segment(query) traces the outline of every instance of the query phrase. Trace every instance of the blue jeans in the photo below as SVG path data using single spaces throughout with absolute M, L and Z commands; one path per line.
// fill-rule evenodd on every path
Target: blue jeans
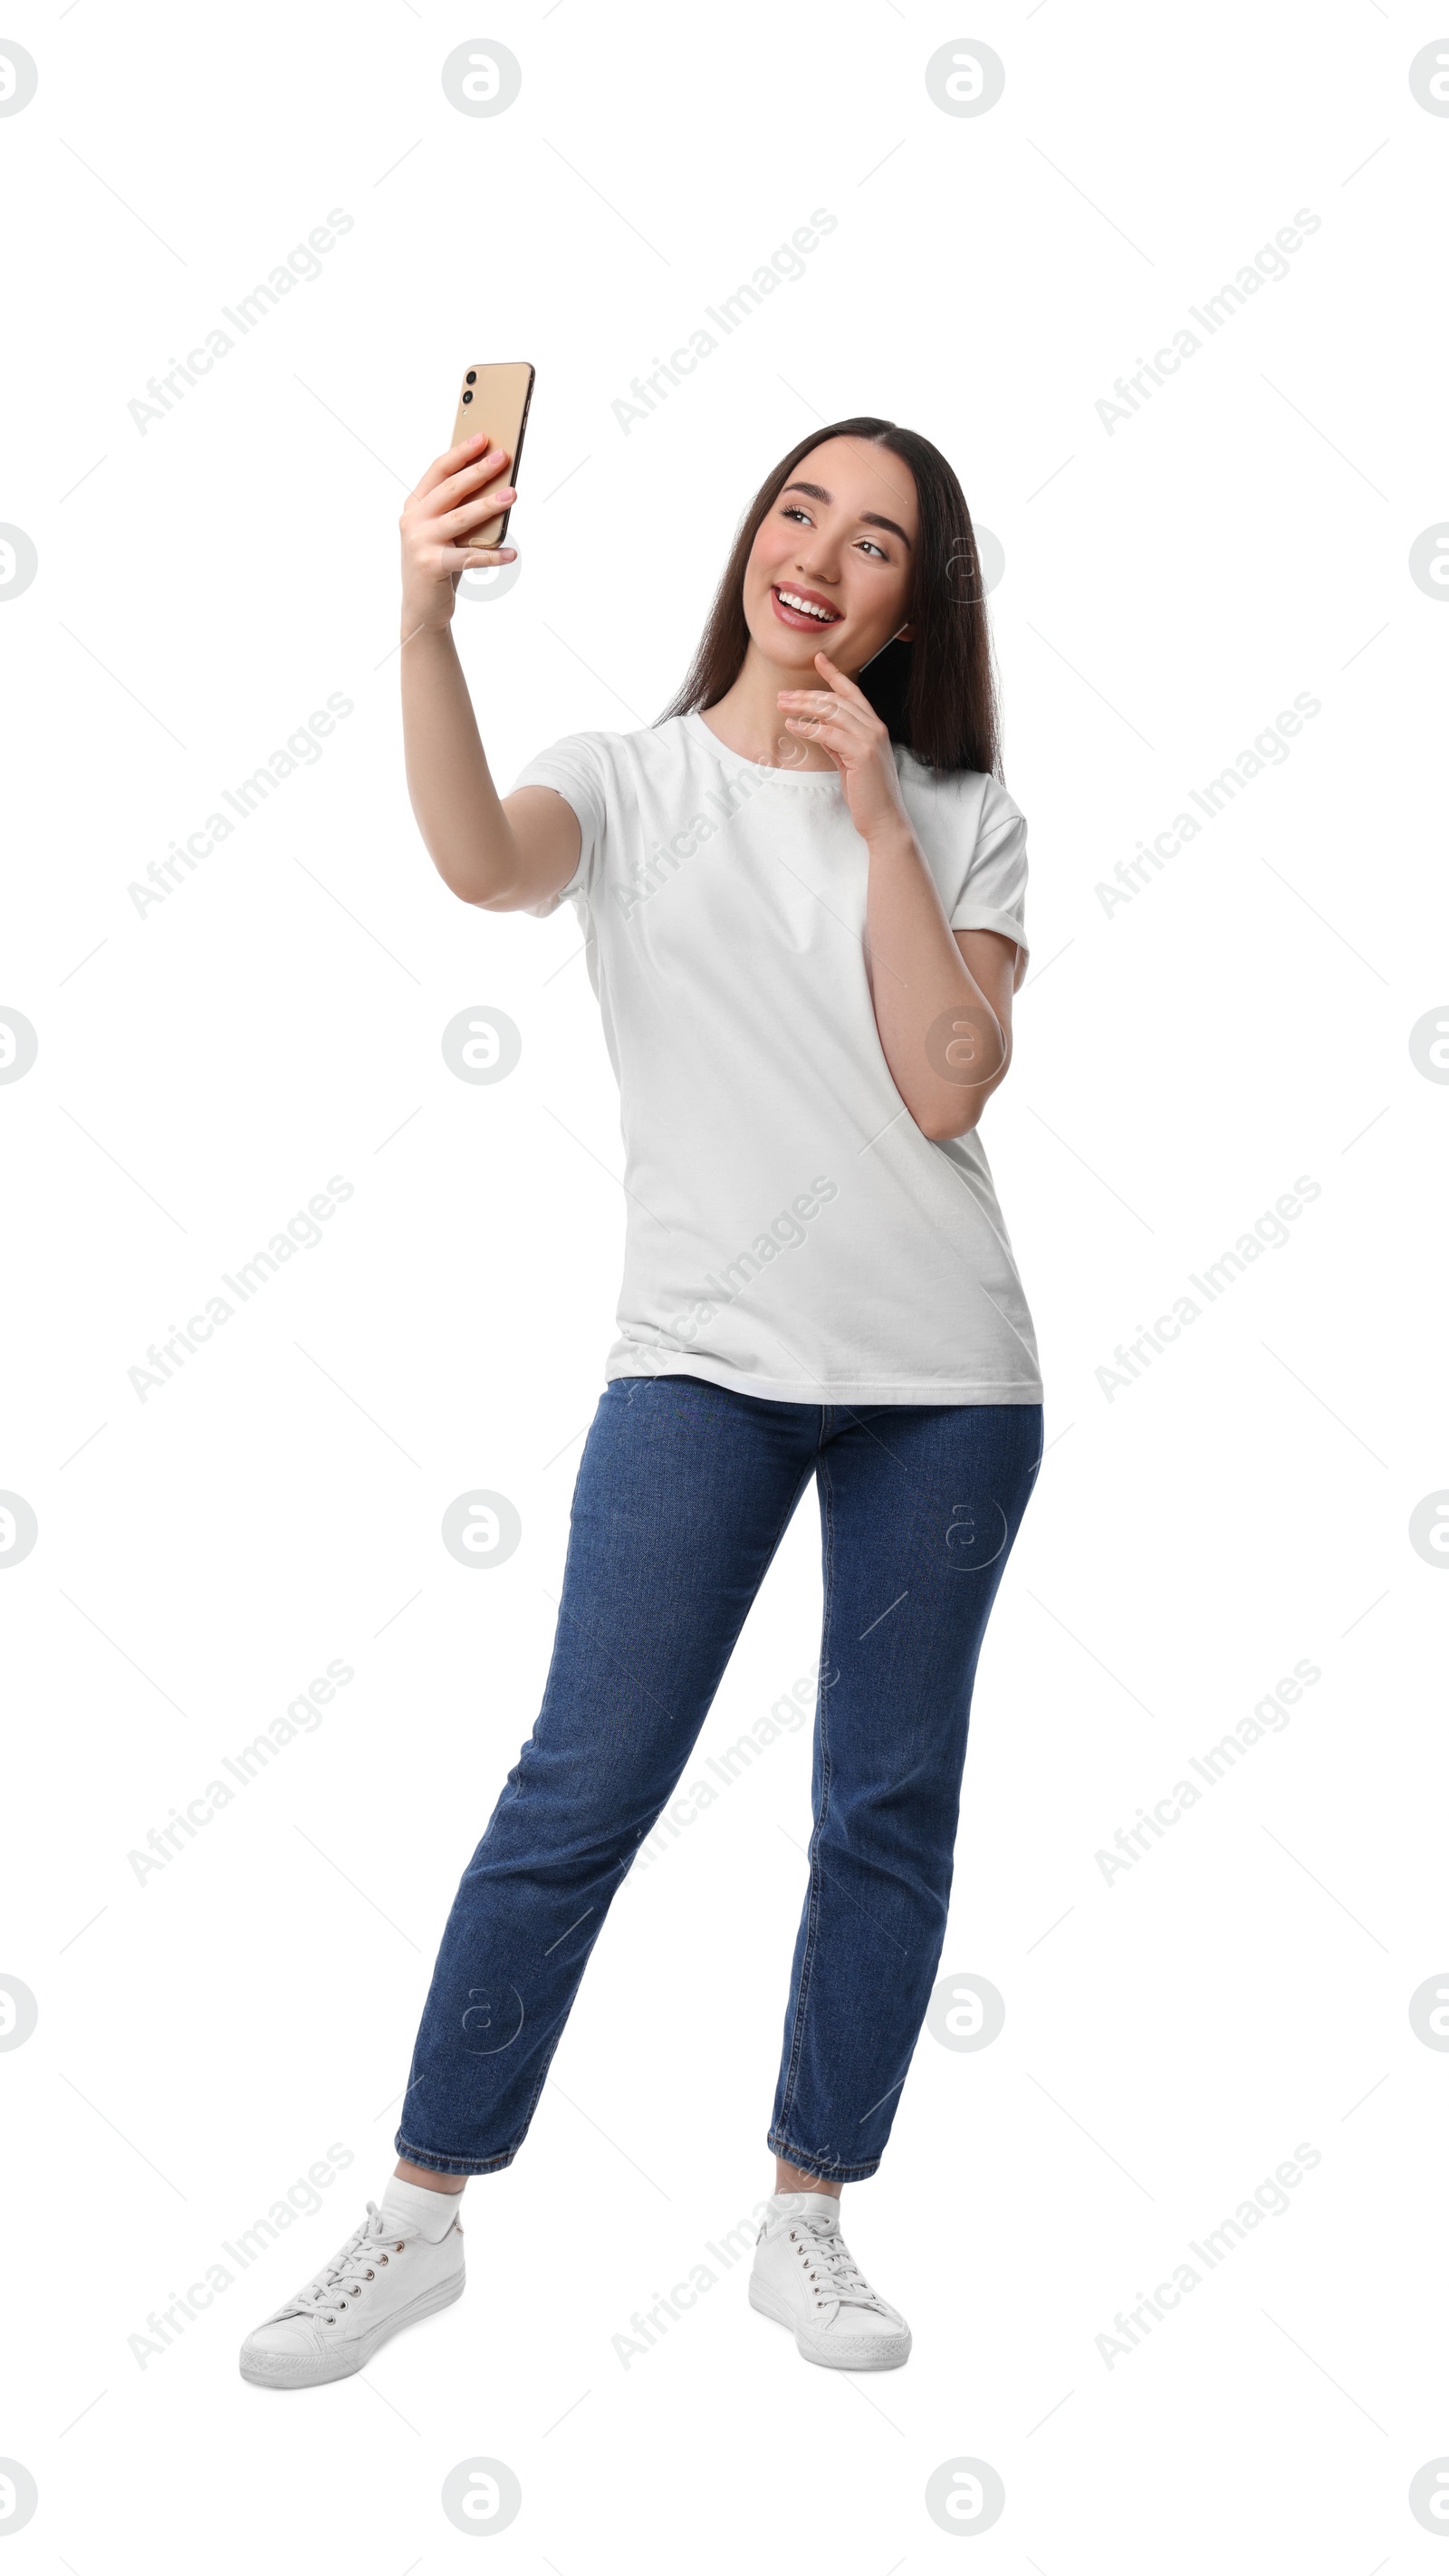
M 557 1633 L 541 1710 L 456 1893 L 421 2021 L 396 2149 L 430 2170 L 469 2175 L 506 2167 L 520 2148 L 612 1896 L 676 1788 L 756 1592 L 812 1474 L 823 1520 L 824 1617 L 814 1745 L 809 1883 L 794 1953 L 769 2145 L 805 2172 L 839 2182 L 875 2173 L 931 1993 L 944 1939 L 972 1688 L 986 1621 L 1042 1457 L 1041 1405 L 821 1406 L 756 1399 L 684 1375 L 613 1379 L 600 1400 L 578 1470 Z

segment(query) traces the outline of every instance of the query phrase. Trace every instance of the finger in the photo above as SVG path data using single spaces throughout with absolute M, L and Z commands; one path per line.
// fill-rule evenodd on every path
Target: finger
M 469 570 L 484 569 L 517 559 L 517 549 L 513 547 L 491 548 L 465 547 L 442 547 L 431 549 L 428 563 L 422 568 L 440 578 Z
M 864 718 L 860 710 L 845 702 L 832 699 L 816 699 L 802 704 L 795 712 L 799 720 L 836 726 L 862 744 L 867 738 Z
M 447 540 L 455 540 L 463 531 L 477 527 L 511 507 L 518 500 L 516 490 L 509 485 L 497 490 L 479 493 L 464 504 L 440 516 L 435 523 L 435 534 Z
M 484 564 L 512 564 L 518 546 L 470 546 L 464 537 L 462 546 L 427 546 L 427 554 L 421 554 L 413 570 L 422 577 L 439 583 L 448 572 L 480 572 Z
M 427 497 L 435 509 L 445 510 L 454 506 L 465 497 L 484 488 L 501 475 L 506 481 L 509 459 L 506 450 L 491 447 L 488 451 L 439 483 Z
M 410 497 L 423 500 L 450 480 L 478 465 L 490 474 L 495 474 L 509 463 L 508 451 L 492 444 L 487 434 L 480 431 L 433 461 Z
M 858 751 L 863 748 L 861 737 L 844 724 L 826 717 L 822 718 L 801 716 L 786 719 L 787 730 L 798 730 L 811 738 L 825 740 L 830 747 L 844 749 L 852 748 Z
M 419 498 L 426 495 L 470 458 L 481 453 L 488 443 L 486 433 L 480 432 L 454 446 L 432 461 L 414 488 L 412 497 Z
M 851 679 L 832 662 L 828 655 L 822 650 L 815 655 L 816 666 L 824 665 L 826 677 L 832 689 L 852 700 L 867 704 L 864 694 Z

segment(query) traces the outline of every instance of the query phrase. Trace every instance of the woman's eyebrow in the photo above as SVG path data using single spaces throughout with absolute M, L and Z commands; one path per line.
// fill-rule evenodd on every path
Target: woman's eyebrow
M 883 515 L 864 511 L 860 516 L 861 524 L 879 526 L 897 535 L 909 550 L 911 542 L 905 531 L 893 520 Z M 785 491 L 798 491 L 828 505 L 832 500 L 832 496 L 825 488 L 812 483 L 799 481 L 785 487 Z

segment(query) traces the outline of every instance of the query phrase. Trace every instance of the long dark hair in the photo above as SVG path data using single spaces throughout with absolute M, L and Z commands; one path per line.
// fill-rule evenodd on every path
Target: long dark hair
M 892 641 L 863 668 L 857 682 L 892 736 L 933 769 L 1001 774 L 997 697 L 979 559 L 971 519 L 958 478 L 946 458 L 926 437 L 881 418 L 863 416 L 830 423 L 796 445 L 767 476 L 742 520 L 688 675 L 659 722 L 716 705 L 740 674 L 750 640 L 743 605 L 743 575 L 755 537 L 767 514 L 803 459 L 828 440 L 848 436 L 887 447 L 909 467 L 918 491 L 919 531 L 906 619 L 915 629 L 914 643 Z

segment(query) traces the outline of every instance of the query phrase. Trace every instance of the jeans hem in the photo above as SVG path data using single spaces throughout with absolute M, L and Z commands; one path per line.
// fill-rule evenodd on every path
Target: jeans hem
M 793 2146 L 772 2128 L 767 2137 L 767 2144 L 773 2153 L 797 2169 L 817 2179 L 843 2183 L 870 2178 L 878 2171 L 881 2159 L 877 2157 L 861 2164 L 824 2163 Z
M 518 2152 L 517 2146 L 491 2159 L 471 2159 L 441 2155 L 412 2146 L 399 2131 L 393 2142 L 399 2156 L 414 2164 L 432 2171 L 463 2176 L 476 2176 L 500 2170 L 511 2164 Z

